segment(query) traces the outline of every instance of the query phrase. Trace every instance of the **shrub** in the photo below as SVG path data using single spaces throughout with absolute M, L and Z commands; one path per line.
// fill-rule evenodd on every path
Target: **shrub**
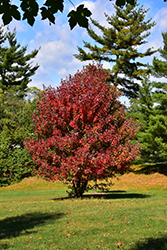
M 109 84 L 107 73 L 100 64 L 97 65 L 91 64 L 76 73 L 74 77 L 70 76 L 61 82 L 61 86 L 56 89 L 51 87 L 44 88 L 43 96 L 33 116 L 34 131 L 36 138 L 26 141 L 25 146 L 33 156 L 33 159 L 40 165 L 38 172 L 44 179 L 54 181 L 58 179 L 72 184 L 72 193 L 78 197 L 82 196 L 87 187 L 88 181 L 93 180 L 111 177 L 118 173 L 122 174 L 128 170 L 131 162 L 138 155 L 139 151 L 138 143 L 134 144 L 130 141 L 139 129 L 135 126 L 132 119 L 127 119 L 123 106 L 118 100 L 120 94 L 117 89 Z
M 33 174 L 34 170 L 34 164 L 32 160 L 32 158 L 24 146 L 16 145 L 11 144 L 11 139 L 10 135 L 6 133 L 5 128 L 0 134 L 0 182 L 0 186 L 5 186 L 10 185 L 21 180 L 22 178 L 27 177 Z

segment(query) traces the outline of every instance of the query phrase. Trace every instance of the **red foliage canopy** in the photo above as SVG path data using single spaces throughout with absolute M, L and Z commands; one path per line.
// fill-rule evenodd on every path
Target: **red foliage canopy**
M 82 195 L 89 180 L 101 178 L 111 177 L 117 172 L 124 173 L 130 165 L 130 162 L 135 159 L 139 152 L 139 148 L 137 144 L 132 144 L 131 140 L 139 129 L 133 123 L 132 119 L 127 119 L 124 109 L 124 105 L 121 105 L 118 99 L 120 95 L 116 87 L 110 85 L 107 80 L 108 76 L 106 72 L 100 64 L 97 65 L 91 64 L 80 72 L 78 72 L 72 77 L 70 76 L 61 82 L 61 86 L 56 89 L 51 87 L 44 88 L 42 100 L 39 102 L 37 111 L 33 115 L 34 131 L 36 135 L 36 139 L 31 139 L 25 143 L 26 147 L 33 156 L 34 160 L 40 165 L 38 172 L 41 176 L 48 180 L 66 180 L 73 183 L 74 192 L 78 196 Z

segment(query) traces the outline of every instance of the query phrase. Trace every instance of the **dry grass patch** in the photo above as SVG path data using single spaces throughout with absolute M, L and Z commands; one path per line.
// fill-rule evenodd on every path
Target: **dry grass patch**
M 115 178 L 113 180 L 113 184 L 112 190 L 118 190 L 116 189 L 123 190 L 132 190 L 136 189 L 138 190 L 157 189 L 167 189 L 167 176 L 163 175 L 164 174 L 154 173 L 149 175 L 141 174 L 140 175 L 132 173 L 130 173 L 119 177 L 119 179 Z

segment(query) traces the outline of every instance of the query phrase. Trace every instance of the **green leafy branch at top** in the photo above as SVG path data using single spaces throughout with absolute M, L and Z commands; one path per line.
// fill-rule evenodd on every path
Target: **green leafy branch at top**
M 41 14 L 42 20 L 48 19 L 50 24 L 52 23 L 55 24 L 55 14 L 59 11 L 63 13 L 64 9 L 64 0 L 46 0 L 41 8 L 39 5 L 38 0 L 20 0 L 21 3 L 17 5 L 12 4 L 11 0 L 0 0 L 0 14 L 2 15 L 2 19 L 4 24 L 5 25 L 9 24 L 13 19 L 13 18 L 19 21 L 22 19 L 23 20 L 27 20 L 28 24 L 32 26 L 34 25 L 35 19 L 39 14 L 40 16 Z M 75 9 L 77 10 L 73 10 L 68 13 L 67 17 L 69 17 L 69 24 L 71 29 L 73 29 L 77 24 L 81 27 L 86 28 L 88 28 L 88 17 L 90 17 L 92 13 L 89 9 L 85 8 L 83 4 L 81 4 Z M 128 3 L 133 5 L 134 4 L 136 0 L 108 0 L 114 2 L 117 6 L 121 7 Z M 75 8 L 75 6 L 71 0 L 67 0 L 72 4 Z M 23 12 L 23 16 L 21 18 L 21 16 L 22 11 Z M 162 0 L 166 3 L 167 0 Z M 39 13 L 40 10 L 40 14 Z

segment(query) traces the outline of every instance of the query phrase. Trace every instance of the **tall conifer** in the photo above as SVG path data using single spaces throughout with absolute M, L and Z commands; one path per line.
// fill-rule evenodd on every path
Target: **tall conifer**
M 22 95 L 24 95 L 24 93 L 27 89 L 27 84 L 31 81 L 30 77 L 34 75 L 39 66 L 38 65 L 34 66 L 32 66 L 32 64 L 31 60 L 37 55 L 38 51 L 39 50 L 35 50 L 28 54 L 26 54 L 27 48 L 27 46 L 21 46 L 18 42 L 16 36 L 16 29 L 12 32 L 8 31 L 4 34 L 3 29 L 1 26 L 0 35 L 0 88 L 3 92 L 7 91 L 11 89 L 15 90 L 17 94 Z
M 77 58 L 82 61 L 90 60 L 105 61 L 110 62 L 113 66 L 111 73 L 111 78 L 114 83 L 121 85 L 123 93 L 129 97 L 134 97 L 137 91 L 138 93 L 139 87 L 135 80 L 141 80 L 142 75 L 149 72 L 146 64 L 136 60 L 151 55 L 156 51 L 149 48 L 144 52 L 139 52 L 139 46 L 147 43 L 146 39 L 150 34 L 149 30 L 155 25 L 155 22 L 151 22 L 151 19 L 145 21 L 145 17 L 149 9 L 145 10 L 142 6 L 139 8 L 136 0 L 134 5 L 128 4 L 123 7 L 114 6 L 116 11 L 115 15 L 109 16 L 105 14 L 109 26 L 108 28 L 101 25 L 95 20 L 91 19 L 92 24 L 98 28 L 101 31 L 102 35 L 98 35 L 90 26 L 87 30 L 90 37 L 95 41 L 95 45 L 92 45 L 84 40 L 84 47 L 89 50 L 89 52 L 78 46 L 79 54 L 73 55 Z
M 27 51 L 27 46 L 21 46 L 18 42 L 16 36 L 16 29 L 11 33 L 8 29 L 5 33 L 1 25 L 0 30 L 0 113 L 1 111 L 0 118 L 1 119 L 0 124 L 2 129 L 2 118 L 6 118 L 10 120 L 11 117 L 13 119 L 19 108 L 19 104 L 22 100 L 28 88 L 28 84 L 31 80 L 31 78 L 35 73 L 39 66 L 37 65 L 33 66 L 31 61 L 37 54 L 39 50 L 35 50 L 28 54 Z
M 25 176 L 31 175 L 34 167 L 33 165 L 32 158 L 24 147 L 23 142 L 30 132 L 31 133 L 32 125 L 31 111 L 35 109 L 35 105 L 33 103 L 27 104 L 24 98 L 28 89 L 28 84 L 31 80 L 30 77 L 34 75 L 39 66 L 37 65 L 33 66 L 31 61 L 37 54 L 39 50 L 35 50 L 30 53 L 27 53 L 27 46 L 23 47 L 18 43 L 16 36 L 16 31 L 10 32 L 8 29 L 5 33 L 2 26 L 0 29 L 0 177 L 1 181 L 0 185 L 7 185 L 19 180 Z
M 154 56 L 153 63 L 154 71 L 156 76 L 159 77 L 167 77 L 167 32 L 163 32 L 162 34 L 163 40 L 164 45 L 162 49 L 161 47 L 159 50 L 160 55 L 163 59 L 164 60 L 159 59 L 155 57 Z
M 159 160 L 157 161 L 164 160 L 167 156 L 167 102 L 166 95 L 163 93 L 167 92 L 167 85 L 164 85 L 164 83 L 160 83 L 150 82 L 149 76 L 145 76 L 142 81 L 142 85 L 139 88 L 139 94 L 137 98 L 130 101 L 131 105 L 129 109 L 129 116 L 136 120 L 136 121 L 140 123 L 141 128 L 136 137 L 140 142 L 143 146 L 141 150 L 141 156 L 144 161 L 154 161 Z

